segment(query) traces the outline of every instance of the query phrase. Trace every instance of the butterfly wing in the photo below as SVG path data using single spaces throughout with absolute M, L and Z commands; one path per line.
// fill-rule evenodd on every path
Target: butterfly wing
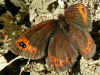
M 96 46 L 94 41 L 89 33 L 90 32 L 87 32 L 83 30 L 79 30 L 76 26 L 73 25 L 69 28 L 71 28 L 71 32 L 72 36 L 71 36 L 73 41 L 75 42 L 82 56 L 83 56 L 87 59 L 88 59 L 94 56 L 94 55 L 96 51 Z
M 16 54 L 22 56 L 26 58 L 37 59 L 42 58 L 45 54 L 45 49 L 47 45 L 48 39 L 53 30 L 55 29 L 56 25 L 54 20 L 48 20 L 50 21 L 46 21 L 41 23 L 34 26 L 30 29 L 25 32 L 18 38 L 17 39 L 16 41 L 12 42 L 11 47 L 11 51 Z
M 82 4 L 81 3 L 73 5 L 66 9 L 65 10 L 65 16 L 67 21 L 71 26 L 73 24 L 79 28 L 79 29 L 87 31 L 91 31 L 92 30 L 92 26 L 90 13 L 89 9 L 85 6 Z
M 50 40 L 48 48 L 48 51 L 47 64 L 50 65 L 48 66 L 53 68 L 57 71 L 63 71 L 71 67 L 72 65 L 73 64 L 74 64 L 77 59 L 78 55 L 78 53 L 76 49 L 78 49 L 74 47 L 77 47 L 75 45 L 70 38 L 69 34 L 65 34 L 65 33 L 58 31 L 60 32 L 56 32 L 52 38 Z
M 80 52 L 82 56 L 83 56 L 87 59 L 88 59 L 94 56 L 96 50 L 96 46 L 92 38 L 89 33 L 89 32 L 92 28 L 92 23 L 91 25 L 89 11 L 83 4 L 76 4 L 71 6 L 67 9 L 65 9 L 65 15 L 67 23 L 69 26 L 70 27 L 66 29 L 69 29 L 67 33 L 60 32 L 56 32 L 52 38 L 51 39 L 49 44 L 48 51 L 47 64 L 51 67 L 55 68 L 57 71 L 60 70 L 65 70 L 67 68 L 71 67 L 71 64 L 74 64 L 77 59 L 78 55 L 78 51 Z M 63 24 L 62 27 L 64 26 Z
M 76 44 L 79 49 L 80 53 L 87 59 L 93 57 L 95 53 L 96 49 L 96 48 L 95 44 L 90 34 L 89 35 L 89 31 L 93 30 L 92 29 L 92 25 L 90 20 L 91 20 L 89 9 L 84 6 L 85 5 L 78 3 L 80 4 L 76 4 L 71 6 L 67 9 L 65 9 L 65 12 L 66 20 L 70 26 L 70 32 L 72 32 L 72 37 L 71 35 L 73 42 L 74 40 Z

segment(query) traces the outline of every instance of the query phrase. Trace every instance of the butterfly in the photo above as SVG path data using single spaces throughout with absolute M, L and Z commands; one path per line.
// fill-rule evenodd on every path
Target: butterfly
M 92 25 L 91 20 L 89 9 L 82 4 L 80 3 L 72 5 L 69 7 L 64 9 L 64 15 L 59 15 L 59 19 L 57 20 L 54 19 L 45 21 L 33 26 L 33 27 L 29 29 L 24 32 L 19 36 L 13 39 L 12 38 L 12 43 L 9 45 L 12 52 L 17 55 L 22 56 L 25 58 L 30 59 L 37 60 L 45 57 L 46 59 L 46 63 L 47 63 L 49 67 L 53 68 L 57 71 L 63 71 L 70 67 L 76 62 L 79 55 L 80 53 L 85 59 L 89 59 L 94 56 L 94 55 L 96 51 L 96 46 L 94 41 L 89 33 L 92 29 Z

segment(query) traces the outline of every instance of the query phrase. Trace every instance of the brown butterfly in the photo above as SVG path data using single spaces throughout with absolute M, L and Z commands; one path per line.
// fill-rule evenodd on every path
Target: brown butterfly
M 57 70 L 58 71 L 63 71 L 72 66 L 70 65 L 73 64 L 77 61 L 77 57 L 79 56 L 79 51 L 84 58 L 88 59 L 94 56 L 96 50 L 96 46 L 89 32 L 92 28 L 92 25 L 90 19 L 90 13 L 88 9 L 82 4 L 79 4 L 81 3 L 70 6 L 70 7 L 65 9 L 65 12 L 63 16 L 60 15 L 58 20 L 48 20 L 40 23 L 36 25 L 24 32 L 21 36 L 14 39 L 13 38 L 11 45 L 10 43 L 11 49 L 11 50 L 14 54 L 22 56 L 25 58 L 36 59 L 40 59 L 46 56 L 47 55 L 46 61 L 49 67 L 51 67 Z

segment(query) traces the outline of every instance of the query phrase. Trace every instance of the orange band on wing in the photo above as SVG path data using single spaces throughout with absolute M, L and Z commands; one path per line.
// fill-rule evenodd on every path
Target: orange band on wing
M 88 24 L 88 16 L 87 18 L 88 14 L 87 16 L 87 10 L 84 5 L 80 4 L 81 5 L 77 6 L 78 9 L 83 18 L 85 24 Z
M 71 62 L 71 58 L 70 57 L 66 57 L 66 59 L 64 60 L 59 59 L 53 56 L 50 56 L 50 60 L 52 64 L 53 63 L 55 66 L 56 67 L 62 67 L 69 64 Z
M 35 54 L 37 53 L 38 49 L 37 47 L 31 45 L 30 41 L 24 36 L 23 37 L 16 41 L 16 46 L 21 50 L 26 51 L 30 53 Z M 21 42 L 25 43 L 26 47 L 24 48 L 19 45 L 20 41 Z
M 89 36 L 88 39 L 87 47 L 82 50 L 83 53 L 86 54 L 90 53 L 93 47 L 93 41 Z

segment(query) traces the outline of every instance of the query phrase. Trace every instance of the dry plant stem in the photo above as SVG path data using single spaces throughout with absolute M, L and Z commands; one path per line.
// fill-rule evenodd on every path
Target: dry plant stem
M 29 65 L 30 59 L 28 59 L 27 64 L 23 67 L 22 67 L 20 72 L 19 75 L 21 75 L 25 68 L 26 67 Z
M 91 65 L 100 64 L 100 59 L 95 61 L 94 61 L 88 64 Z
M 19 59 L 24 58 L 22 56 L 18 56 L 14 59 L 13 59 L 3 67 L 0 71 L 1 71 L 6 67 L 8 66 L 16 60 Z

